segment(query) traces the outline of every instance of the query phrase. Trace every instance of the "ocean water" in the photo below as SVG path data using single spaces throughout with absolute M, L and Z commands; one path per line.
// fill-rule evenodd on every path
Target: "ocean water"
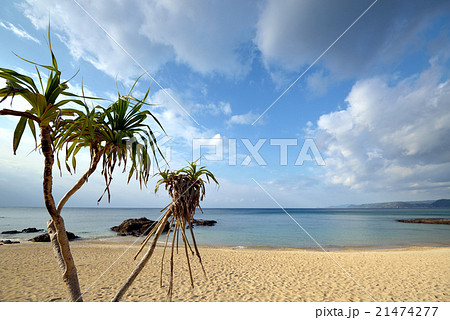
M 241 247 L 318 248 L 317 242 L 324 247 L 330 248 L 353 247 L 397 247 L 417 245 L 425 245 L 446 246 L 450 245 L 450 225 L 414 224 L 397 222 L 396 219 L 421 218 L 450 218 L 450 209 L 285 209 L 298 222 L 299 226 L 281 209 L 204 209 L 204 214 L 197 212 L 195 218 L 213 220 L 219 222 L 214 226 L 196 226 L 194 230 L 198 244 L 203 245 Z M 62 214 L 66 224 L 66 229 L 85 239 L 95 239 L 116 238 L 121 241 L 127 240 L 117 236 L 108 228 L 120 224 L 124 219 L 146 217 L 156 221 L 160 215 L 159 209 L 83 208 L 65 208 Z M 49 216 L 44 208 L 0 208 L 0 232 L 8 230 L 20 230 L 30 227 L 45 229 Z M 20 234 L 13 235 L 0 234 L 0 239 L 10 239 L 27 240 L 37 234 Z

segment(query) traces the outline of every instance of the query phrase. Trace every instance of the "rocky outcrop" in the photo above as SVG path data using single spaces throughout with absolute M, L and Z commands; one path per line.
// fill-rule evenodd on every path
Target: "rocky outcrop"
M 0 244 L 17 244 L 21 242 L 17 241 L 7 240 L 2 240 L 1 242 L 0 240 Z
M 116 226 L 109 228 L 113 231 L 117 232 L 120 236 L 127 235 L 138 236 L 147 235 L 153 229 L 157 222 L 157 221 L 150 220 L 144 217 L 137 219 L 128 219 L 122 222 L 119 226 Z M 163 232 L 167 232 L 170 227 L 169 223 L 167 222 L 164 228 Z
M 8 230 L 10 231 L 5 231 L 0 234 L 16 234 L 21 232 L 17 230 Z
M 21 230 L 23 231 L 13 230 L 5 231 L 0 234 L 10 234 L 27 233 L 31 233 L 42 232 L 45 230 L 41 229 L 37 229 L 33 227 L 32 228 L 28 228 Z
M 30 241 L 35 242 L 50 242 L 50 238 L 48 234 L 49 233 L 46 233 L 35 237 L 31 239 L 30 240 Z M 77 236 L 71 232 L 66 231 L 69 241 L 71 241 L 79 238 L 79 236 Z
M 218 221 L 212 220 L 193 219 L 193 224 L 199 226 L 214 226 L 217 222 Z
M 398 222 L 409 223 L 416 223 L 435 224 L 450 224 L 450 219 L 434 218 L 421 218 L 417 219 L 409 219 L 397 220 Z
M 22 230 L 21 232 L 24 233 L 31 233 L 44 232 L 44 229 L 37 229 L 33 227 L 31 228 L 27 228 Z

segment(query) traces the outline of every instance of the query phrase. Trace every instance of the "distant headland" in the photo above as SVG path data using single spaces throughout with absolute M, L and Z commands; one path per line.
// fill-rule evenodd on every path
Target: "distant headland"
M 334 208 L 365 208 L 374 209 L 378 208 L 391 209 L 410 209 L 415 208 L 422 209 L 450 208 L 450 199 L 441 199 L 437 200 L 415 201 L 399 201 L 393 202 L 373 203 L 357 205 L 352 204 L 348 205 L 343 205 Z

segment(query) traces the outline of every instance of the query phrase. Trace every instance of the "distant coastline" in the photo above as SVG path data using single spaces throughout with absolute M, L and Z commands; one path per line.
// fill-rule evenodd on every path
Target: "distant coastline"
M 358 205 L 350 204 L 332 207 L 330 208 L 355 208 L 362 209 L 360 208 L 375 209 L 415 209 L 413 208 L 422 209 L 433 209 L 446 208 L 450 208 L 450 199 L 440 199 L 438 200 L 414 201 L 402 201 L 390 202 L 374 203 L 362 204 Z

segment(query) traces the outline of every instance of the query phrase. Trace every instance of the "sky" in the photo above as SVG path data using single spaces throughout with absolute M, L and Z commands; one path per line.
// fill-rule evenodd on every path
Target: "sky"
M 34 66 L 18 59 L 14 54 L 44 64 L 51 64 L 46 35 L 50 18 L 52 46 L 65 80 L 80 72 L 69 82 L 72 92 L 81 93 L 82 86 L 86 94 L 115 101 L 117 90 L 126 94 L 134 81 L 142 75 L 134 94 L 139 99 L 150 86 L 149 109 L 162 123 L 167 136 L 149 119 L 148 124 L 160 134 L 159 143 L 171 169 L 178 169 L 197 159 L 217 176 L 221 187 L 208 186 L 203 207 L 322 207 L 376 202 L 426 200 L 450 198 L 450 2 L 433 0 L 268 0 L 264 1 L 142 0 L 19 0 L 3 2 L 0 17 L 0 67 L 12 69 L 36 78 Z M 17 154 L 13 156 L 12 139 L 17 117 L 0 116 L 0 206 L 43 206 L 42 184 L 43 156 L 33 151 L 34 145 L 30 131 L 25 134 Z M 101 201 L 100 207 L 162 207 L 170 202 L 163 189 L 154 195 L 154 177 L 142 191 L 134 180 L 126 184 L 126 175 L 117 169 L 113 178 L 111 202 Z M 103 179 L 99 170 L 69 202 L 69 206 L 95 207 L 104 187 Z M 55 170 L 54 195 L 57 200 L 75 183 L 89 164 L 89 152 L 80 152 L 76 174 Z M 0 107 L 27 110 L 26 102 L 18 99 L 4 101 Z

